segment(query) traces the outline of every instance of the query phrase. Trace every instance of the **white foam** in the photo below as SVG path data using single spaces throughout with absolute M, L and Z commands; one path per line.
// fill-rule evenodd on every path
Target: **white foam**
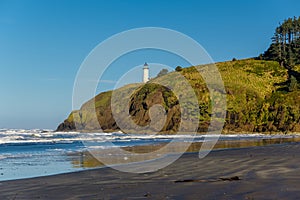
M 4 155 L 0 155 L 0 160 L 2 160 L 8 158 L 8 156 Z
M 90 133 L 68 132 L 53 132 L 52 130 L 48 130 L 45 133 L 43 129 L 34 129 L 30 130 L 20 129 L 0 129 L 0 144 L 11 144 L 38 143 L 69 143 L 81 141 L 86 142 L 124 142 L 122 143 L 131 142 L 154 142 L 152 143 L 160 142 L 164 142 L 172 140 L 179 141 L 184 141 L 189 142 L 193 140 L 200 141 L 206 140 L 210 140 L 217 137 L 222 140 L 227 140 L 245 138 L 253 139 L 258 138 L 274 138 L 293 137 L 296 135 L 266 135 L 257 133 L 255 134 L 237 134 L 221 135 L 221 136 L 213 134 L 201 135 L 192 135 L 185 134 L 169 135 L 165 135 L 135 134 L 124 134 L 119 132 L 109 133 Z

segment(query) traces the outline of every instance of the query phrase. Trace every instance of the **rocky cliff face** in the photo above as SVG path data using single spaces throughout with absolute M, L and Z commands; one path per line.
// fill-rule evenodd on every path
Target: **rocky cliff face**
M 210 124 L 210 100 L 207 88 L 201 76 L 196 69 L 201 66 L 182 69 L 181 74 L 173 72 L 159 78 L 151 81 L 147 85 L 131 84 L 119 89 L 113 93 L 112 91 L 102 93 L 84 104 L 80 110 L 73 111 L 65 121 L 58 126 L 57 131 L 84 131 L 97 130 L 101 129 L 108 132 L 120 130 L 120 125 L 122 130 L 129 133 L 137 130 L 135 126 L 145 127 L 151 124 L 150 114 L 151 108 L 155 105 L 161 105 L 165 110 L 165 120 L 163 125 L 154 125 L 151 129 L 156 132 L 168 133 L 172 134 L 177 132 L 179 128 L 181 120 L 186 117 L 194 116 L 198 116 L 197 124 L 199 122 L 198 132 L 205 132 Z M 287 71 L 275 62 L 269 61 L 261 61 L 249 59 L 239 61 L 216 63 L 224 82 L 227 94 L 227 111 L 225 124 L 223 129 L 224 133 L 233 132 L 300 132 L 300 92 L 297 90 L 288 92 Z M 185 106 L 188 110 L 189 115 L 185 115 L 185 111 L 181 109 L 179 102 L 172 90 L 173 89 L 182 91 L 184 96 L 185 89 L 178 76 L 184 76 L 195 92 L 198 102 L 197 109 L 193 111 L 193 106 Z M 123 99 L 127 98 L 126 104 L 119 105 L 115 106 L 112 102 L 116 99 Z M 157 81 L 165 84 L 170 83 L 175 87 L 171 89 L 156 84 Z M 185 123 L 180 130 L 186 132 L 191 131 L 188 123 Z M 129 118 L 135 123 L 128 123 Z M 115 110 L 112 113 L 112 104 Z M 130 117 L 126 116 L 127 111 Z M 129 109 L 124 113 L 125 109 Z

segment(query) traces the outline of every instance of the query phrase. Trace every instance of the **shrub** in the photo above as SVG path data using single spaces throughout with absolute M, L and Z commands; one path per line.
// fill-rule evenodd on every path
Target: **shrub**
M 175 69 L 175 71 L 179 72 L 182 71 L 182 67 L 181 66 L 177 66 Z
M 168 71 L 167 69 L 162 69 L 157 75 L 157 77 L 160 77 L 165 75 L 169 72 Z
M 290 81 L 288 88 L 290 92 L 295 91 L 298 89 L 298 84 L 297 79 L 293 76 L 291 76 Z

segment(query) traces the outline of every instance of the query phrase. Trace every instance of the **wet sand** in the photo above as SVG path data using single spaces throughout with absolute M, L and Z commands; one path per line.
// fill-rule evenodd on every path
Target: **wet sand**
M 300 143 L 285 144 L 220 150 L 216 150 L 212 152 L 205 158 L 199 159 L 197 153 L 189 153 L 185 154 L 175 162 L 167 167 L 156 172 L 140 174 L 126 173 L 120 172 L 110 168 L 104 168 L 51 176 L 20 180 L 0 182 L 0 199 L 300 199 Z

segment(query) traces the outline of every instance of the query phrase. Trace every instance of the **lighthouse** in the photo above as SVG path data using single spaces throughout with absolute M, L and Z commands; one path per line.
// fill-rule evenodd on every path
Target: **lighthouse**
M 149 81 L 149 67 L 147 63 L 145 62 L 143 69 L 143 82 L 145 83 Z

